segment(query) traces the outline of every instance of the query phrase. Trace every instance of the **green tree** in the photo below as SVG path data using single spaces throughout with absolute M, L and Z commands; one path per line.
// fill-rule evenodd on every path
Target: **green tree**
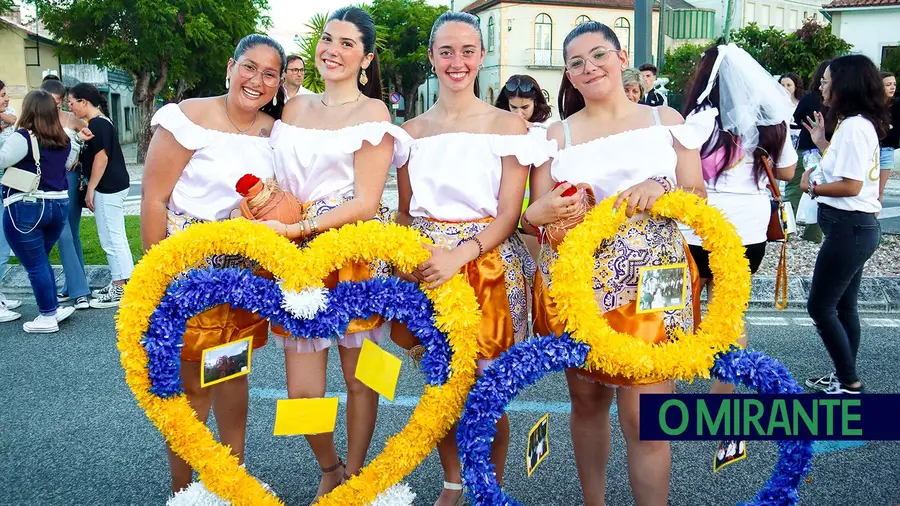
M 304 61 L 305 74 L 303 87 L 320 94 L 324 89 L 324 82 L 315 64 L 316 60 L 315 52 L 316 46 L 321 36 L 330 14 L 327 12 L 314 15 L 305 25 L 308 33 L 302 38 L 296 38 L 295 41 L 299 48 L 299 55 Z
M 141 122 L 138 139 L 138 162 L 144 160 L 151 136 L 150 119 L 155 111 L 157 97 L 171 86 L 176 97 L 197 84 L 209 73 L 217 74 L 223 80 L 226 63 L 239 39 L 270 23 L 264 13 L 269 6 L 266 0 L 37 0 L 43 23 L 59 43 L 58 54 L 72 61 L 87 61 L 106 68 L 116 68 L 130 73 L 134 80 L 133 102 L 140 110 Z
M 437 7 L 429 5 L 425 0 L 373 0 L 371 10 L 377 26 L 390 28 L 384 32 L 385 43 L 380 55 L 381 72 L 387 89 L 400 93 L 404 98 L 407 119 L 412 118 L 415 113 L 419 86 L 425 82 L 430 68 L 427 53 L 430 31 L 434 21 L 448 8 L 444 6 Z
M 674 49 L 667 50 L 663 66 L 660 70 L 661 75 L 670 79 L 670 83 L 666 86 L 672 94 L 679 95 L 683 95 L 703 52 L 711 46 L 709 45 L 684 44 Z
M 893 47 L 889 49 L 885 52 L 881 62 L 881 70 L 885 72 L 891 72 L 896 75 L 900 75 L 900 48 Z
M 14 0 L 0 0 L 0 15 L 3 15 L 12 11 L 12 9 L 16 6 Z

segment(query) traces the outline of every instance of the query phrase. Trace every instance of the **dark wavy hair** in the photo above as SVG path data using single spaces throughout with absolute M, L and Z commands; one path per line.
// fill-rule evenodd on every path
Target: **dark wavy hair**
M 798 100 L 802 97 L 804 92 L 802 80 L 798 74 L 792 72 L 781 76 L 779 80 L 779 84 L 783 79 L 789 79 L 793 82 L 795 89 L 793 97 Z
M 820 62 L 812 76 L 807 89 L 807 93 L 815 93 L 818 95 L 820 103 L 822 102 L 822 96 L 820 88 L 820 85 L 826 71 L 832 60 L 828 59 Z
M 506 84 L 502 87 L 494 105 L 499 108 L 510 112 L 509 98 L 520 98 L 529 99 L 534 102 L 534 109 L 531 117 L 529 121 L 533 123 L 542 123 L 549 119 L 551 115 L 551 108 L 546 99 L 539 85 L 535 79 L 528 75 L 513 75 L 508 80 Z M 530 90 L 526 92 L 521 89 L 522 84 L 531 86 Z M 514 86 L 514 91 L 509 90 L 508 86 Z
M 606 25 L 595 21 L 589 21 L 576 26 L 566 37 L 563 44 L 563 56 L 564 62 L 567 62 L 568 52 L 568 47 L 573 40 L 582 35 L 590 33 L 595 33 L 599 34 L 607 41 L 611 43 L 616 50 L 621 50 L 621 45 L 619 40 L 614 31 Z M 559 92 L 558 103 L 561 118 L 565 119 L 584 108 L 585 104 L 584 98 L 581 94 L 574 86 L 569 79 L 567 74 L 564 70 Z
M 257 46 L 263 45 L 273 48 L 278 54 L 281 62 L 280 71 L 280 75 L 284 74 L 287 63 L 287 59 L 283 47 L 276 41 L 267 35 L 259 34 L 250 34 L 240 40 L 233 54 L 233 58 L 236 62 L 247 51 Z M 276 91 L 277 104 L 273 105 L 271 102 L 267 102 L 260 110 L 265 113 L 276 119 L 280 119 L 286 99 L 284 87 L 279 85 Z
M 471 27 L 478 34 L 479 38 L 480 49 L 484 51 L 484 42 L 479 20 L 477 17 L 469 13 L 456 11 L 446 11 L 437 18 L 432 27 L 429 38 L 429 52 L 433 53 L 434 44 L 436 35 L 440 28 L 449 23 L 455 22 L 465 24 Z M 474 94 L 480 97 L 480 88 L 479 79 L 477 75 L 474 84 Z
M 884 85 L 878 69 L 868 57 L 859 54 L 836 57 L 830 64 L 831 78 L 828 117 L 835 123 L 844 118 L 860 115 L 872 123 L 880 140 L 884 137 L 890 128 L 891 117 L 884 96 Z
M 44 80 L 39 88 L 53 95 L 61 97 L 66 97 L 66 88 L 61 81 L 57 80 Z
M 370 98 L 382 100 L 382 86 L 378 53 L 376 47 L 376 29 L 374 21 L 369 13 L 358 7 L 345 7 L 337 10 L 329 17 L 328 21 L 344 21 L 352 24 L 358 29 L 362 36 L 363 49 L 365 54 L 373 54 L 374 58 L 366 70 L 361 69 L 360 74 L 365 73 L 368 79 L 366 85 L 362 85 L 357 79 L 358 89 L 365 95 Z
M 716 75 L 713 86 L 709 94 L 701 103 L 697 103 L 699 97 L 707 87 L 718 52 L 718 46 L 713 46 L 704 52 L 692 76 L 684 102 L 682 114 L 686 117 L 690 114 L 710 107 L 720 108 L 720 95 L 719 76 Z M 755 180 L 759 179 L 764 170 L 762 161 L 764 156 L 768 156 L 773 166 L 777 166 L 778 161 L 788 133 L 786 124 L 765 126 L 757 126 L 759 137 L 754 155 L 753 173 Z M 741 148 L 738 137 L 732 132 L 724 130 L 720 116 L 716 116 L 717 129 L 700 149 L 701 158 L 707 158 L 720 149 L 724 149 L 723 167 L 716 167 L 716 177 L 728 166 L 738 154 L 736 150 Z
M 77 100 L 85 100 L 101 110 L 104 116 L 109 117 L 109 111 L 106 97 L 93 85 L 86 83 L 79 83 L 70 89 L 69 94 L 72 97 Z

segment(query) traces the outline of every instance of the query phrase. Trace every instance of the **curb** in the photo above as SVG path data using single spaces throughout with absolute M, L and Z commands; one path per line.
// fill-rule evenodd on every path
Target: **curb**
M 900 277 L 864 277 L 861 284 L 859 300 L 859 311 L 863 313 L 891 313 L 900 312 Z M 777 311 L 774 305 L 775 278 L 766 276 L 754 276 L 749 307 L 749 312 L 770 312 Z M 805 312 L 812 277 L 804 276 L 790 276 L 788 283 L 788 304 L 785 312 Z M 21 265 L 10 265 L 0 283 L 0 291 L 9 294 L 31 294 L 32 290 L 26 271 Z M 108 266 L 86 266 L 86 273 L 91 290 L 107 286 L 111 279 Z M 62 267 L 56 264 L 53 268 L 56 276 L 57 287 L 61 288 L 65 280 Z M 701 300 L 706 301 L 705 291 Z

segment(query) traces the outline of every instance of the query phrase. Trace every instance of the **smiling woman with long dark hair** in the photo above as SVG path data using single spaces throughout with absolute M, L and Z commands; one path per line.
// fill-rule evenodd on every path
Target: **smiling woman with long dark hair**
M 810 180 L 810 171 L 805 172 L 800 187 L 818 202 L 818 221 L 825 238 L 817 257 L 808 299 L 808 311 L 834 364 L 835 372 L 806 380 L 806 386 L 832 394 L 860 394 L 864 387 L 857 373 L 856 360 L 861 337 L 857 300 L 865 263 L 872 255 L 880 242 L 881 231 L 877 216 L 882 207 L 879 198 L 879 140 L 885 136 L 890 125 L 881 76 L 872 61 L 862 55 L 849 55 L 832 60 L 820 84 L 824 103 L 828 108 L 828 121 L 838 124 L 830 142 L 826 141 L 821 115 L 805 125 L 824 155 L 818 166 L 824 180 Z

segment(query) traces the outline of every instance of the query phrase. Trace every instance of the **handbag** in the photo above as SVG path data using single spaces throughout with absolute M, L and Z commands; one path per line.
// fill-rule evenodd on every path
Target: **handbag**
M 25 193 L 31 193 L 38 190 L 41 178 L 40 153 L 37 138 L 30 130 L 29 132 L 32 154 L 36 167 L 36 172 L 32 172 L 15 167 L 9 167 L 4 173 L 2 179 L 0 179 L 0 184 Z
M 762 156 L 762 163 L 766 171 L 769 181 L 767 187 L 771 194 L 771 205 L 772 209 L 767 231 L 767 242 L 782 242 L 777 270 L 775 288 L 775 308 L 781 311 L 787 307 L 787 287 L 788 283 L 787 268 L 787 237 L 789 229 L 789 224 L 787 218 L 787 210 L 785 204 L 782 200 L 779 186 L 775 178 L 768 156 Z

